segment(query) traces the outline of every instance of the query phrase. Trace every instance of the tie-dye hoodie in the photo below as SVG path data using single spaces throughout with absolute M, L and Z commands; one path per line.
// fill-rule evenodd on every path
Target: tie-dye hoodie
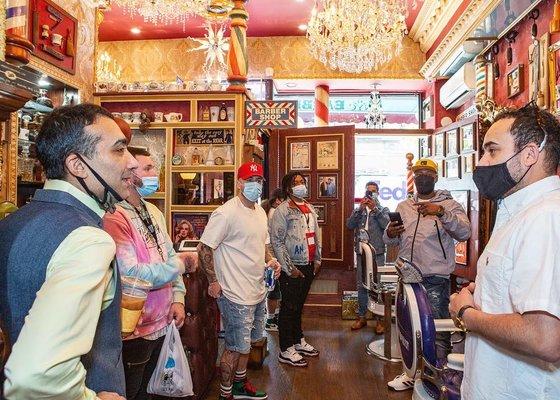
M 117 207 L 115 213 L 105 215 L 103 222 L 104 229 L 111 235 L 116 244 L 116 257 L 119 270 L 122 276 L 136 276 L 152 283 L 153 287 L 146 301 L 142 318 L 142 324 L 137 327 L 139 336 L 131 335 L 125 339 L 133 339 L 139 337 L 154 339 L 165 334 L 164 329 L 167 325 L 167 317 L 171 304 L 175 302 L 184 304 L 185 287 L 182 278 L 184 270 L 184 265 L 175 252 L 171 241 L 165 229 L 165 218 L 156 206 L 148 202 L 144 202 L 157 231 L 158 242 L 163 253 L 163 260 L 150 233 L 140 218 L 135 208 L 124 200 Z

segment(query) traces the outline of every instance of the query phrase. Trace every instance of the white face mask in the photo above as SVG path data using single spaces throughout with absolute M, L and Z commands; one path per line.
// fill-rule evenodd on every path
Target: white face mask
M 299 184 L 301 185 L 294 186 L 292 189 L 292 191 L 293 195 L 299 198 L 303 198 L 307 197 L 308 192 L 307 191 L 307 187 L 303 184 Z

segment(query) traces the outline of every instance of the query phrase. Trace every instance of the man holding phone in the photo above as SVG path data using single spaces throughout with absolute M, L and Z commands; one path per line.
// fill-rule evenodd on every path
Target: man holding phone
M 399 245 L 399 256 L 406 258 L 416 264 L 423 274 L 423 283 L 430 301 L 434 318 L 449 318 L 450 274 L 455 270 L 455 241 L 467 241 L 471 235 L 470 222 L 464 209 L 457 201 L 453 200 L 449 192 L 445 190 L 434 190 L 438 177 L 438 165 L 430 159 L 419 159 L 412 168 L 416 191 L 415 196 L 400 203 L 395 211 L 399 214 L 394 216 L 384 232 L 384 240 L 386 245 Z M 437 358 L 444 361 L 451 349 L 449 333 L 438 333 L 436 339 Z M 405 390 L 413 387 L 414 382 L 403 373 L 387 384 L 395 390 Z
M 362 264 L 361 260 L 359 232 L 363 229 L 368 232 L 369 237 L 369 241 L 374 248 L 376 253 L 376 261 L 378 265 L 385 265 L 385 244 L 383 240 L 383 233 L 389 221 L 388 213 L 389 209 L 381 206 L 378 197 L 379 187 L 377 183 L 371 181 L 366 184 L 366 193 L 360 204 L 359 208 L 355 209 L 347 220 L 345 225 L 350 229 L 355 230 L 355 249 L 357 256 L 357 267 L 356 271 L 357 275 L 358 305 L 358 317 L 351 327 L 352 330 L 359 330 L 367 325 L 366 317 L 368 298 L 368 294 L 362 283 Z M 376 333 L 383 333 L 381 332 L 376 326 Z M 379 323 L 378 327 L 383 327 Z

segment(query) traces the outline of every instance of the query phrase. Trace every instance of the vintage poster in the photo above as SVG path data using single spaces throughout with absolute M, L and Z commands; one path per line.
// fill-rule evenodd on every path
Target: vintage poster
M 317 170 L 339 169 L 338 150 L 338 141 L 317 141 Z
M 294 142 L 290 144 L 290 170 L 311 170 L 311 159 L 310 142 Z

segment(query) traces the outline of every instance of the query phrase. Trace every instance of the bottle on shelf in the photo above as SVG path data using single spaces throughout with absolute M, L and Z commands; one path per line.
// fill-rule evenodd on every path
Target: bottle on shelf
M 201 121 L 208 122 L 212 121 L 211 120 L 210 109 L 208 105 L 206 104 L 202 107 L 201 114 Z
M 199 165 L 201 162 L 201 156 L 199 151 L 198 148 L 195 147 L 192 153 L 191 160 L 191 164 L 194 165 Z
M 218 120 L 221 121 L 228 121 L 227 107 L 226 107 L 225 103 L 222 103 L 220 107 Z
M 205 165 L 209 166 L 213 166 L 214 164 L 214 151 L 212 145 L 210 145 L 208 151 L 206 159 Z
M 29 157 L 29 146 L 23 146 L 21 155 L 18 159 L 18 175 L 22 181 L 28 182 L 32 182 L 34 180 L 33 173 L 33 169 L 35 164 L 34 159 Z

